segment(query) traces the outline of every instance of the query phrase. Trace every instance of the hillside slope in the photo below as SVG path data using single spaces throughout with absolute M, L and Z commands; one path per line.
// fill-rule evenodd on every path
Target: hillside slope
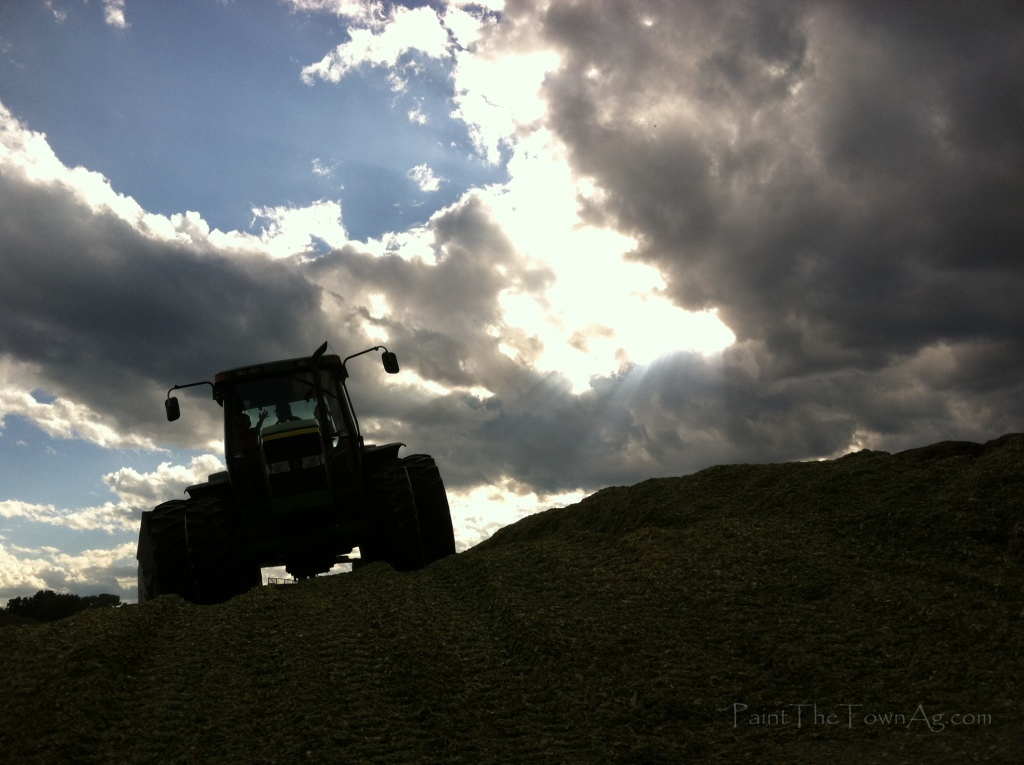
M 0 721 L 0 762 L 262 763 L 337 762 L 393 763 L 804 762 L 1011 763 L 1024 751 L 1024 633 L 1024 436 L 1014 434 L 977 448 L 940 445 L 895 455 L 865 451 L 827 462 L 728 466 L 601 491 L 576 505 L 528 517 L 466 552 L 409 575 L 381 565 L 288 587 L 262 588 L 220 606 L 196 607 L 170 595 L 140 606 L 84 613 L 60 623 L 0 629 L 0 685 L 6 698 Z

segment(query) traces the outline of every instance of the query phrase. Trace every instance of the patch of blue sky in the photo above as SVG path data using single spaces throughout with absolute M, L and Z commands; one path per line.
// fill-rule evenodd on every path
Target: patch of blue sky
M 43 404 L 50 404 L 57 400 L 56 396 L 44 390 L 38 388 L 30 391 L 30 394 L 36 402 Z
M 26 417 L 10 414 L 5 417 L 0 440 L 0 500 L 16 500 L 33 504 L 52 505 L 62 510 L 81 510 L 83 501 L 92 506 L 118 501 L 118 497 L 101 478 L 127 466 L 141 473 L 153 473 L 161 463 L 189 465 L 193 456 L 198 456 L 203 452 L 171 449 L 166 451 L 140 451 L 105 448 L 80 438 L 63 439 L 50 437 Z
M 345 39 L 344 23 L 329 14 L 293 14 L 279 4 L 132 3 L 128 30 L 104 26 L 100 7 L 72 7 L 61 24 L 41 5 L 18 4 L 0 10 L 0 100 L 32 129 L 46 133 L 49 144 L 65 164 L 103 172 L 117 192 L 131 196 L 148 211 L 168 215 L 195 210 L 215 229 L 248 230 L 256 207 L 305 206 L 323 198 L 341 203 L 344 224 L 352 238 L 362 240 L 425 222 L 434 211 L 456 200 L 467 188 L 505 180 L 504 168 L 487 165 L 474 153 L 466 125 L 452 116 L 450 63 L 411 53 L 401 63 L 409 88 L 394 92 L 386 68 L 362 67 L 336 83 L 301 81 L 300 70 Z M 423 194 L 408 178 L 409 169 L 425 163 L 446 181 L 435 193 Z
M 261 201 L 261 191 L 284 181 L 284 196 L 288 195 L 287 153 L 280 150 L 310 129 L 303 107 L 313 96 L 299 78 L 299 63 L 314 50 L 336 43 L 340 31 L 328 24 L 312 24 L 274 4 L 255 4 L 244 9 L 221 3 L 133 4 L 129 29 L 91 28 L 102 24 L 102 14 L 75 13 L 59 24 L 45 17 L 31 19 L 31 47 L 10 40 L 2 96 L 6 104 L 33 129 L 45 131 L 52 148 L 67 165 L 81 165 L 105 174 L 119 192 L 131 195 L 149 211 L 167 214 L 199 208 L 214 226 L 237 228 L 251 218 L 248 207 Z M 232 209 L 232 198 L 244 206 L 239 212 Z

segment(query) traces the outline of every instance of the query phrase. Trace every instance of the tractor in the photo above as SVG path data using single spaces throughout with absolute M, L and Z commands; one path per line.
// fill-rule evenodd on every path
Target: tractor
M 262 584 L 262 568 L 281 566 L 297 581 L 330 571 L 336 563 L 350 562 L 357 566 L 383 561 L 400 571 L 413 571 L 455 552 L 454 533 L 445 489 L 434 459 L 422 454 L 398 457 L 403 443 L 365 445 L 346 386 L 348 360 L 379 350 L 386 373 L 399 372 L 396 355 L 379 345 L 344 358 L 327 353 L 326 342 L 310 356 L 241 367 L 218 373 L 213 380 L 173 386 L 167 393 L 165 409 L 169 422 L 180 418 L 180 406 L 172 391 L 209 384 L 214 400 L 223 408 L 226 471 L 210 475 L 207 481 L 184 489 L 189 498 L 167 501 L 142 514 L 137 548 L 139 603 L 170 593 L 200 604 L 217 604 Z M 358 546 L 359 558 L 349 557 Z

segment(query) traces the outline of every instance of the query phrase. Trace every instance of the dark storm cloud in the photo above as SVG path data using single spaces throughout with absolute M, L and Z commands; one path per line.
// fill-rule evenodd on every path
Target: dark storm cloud
M 141 429 L 151 436 L 161 413 L 160 398 L 172 384 L 210 378 L 216 370 L 269 357 L 297 355 L 296 349 L 315 348 L 325 331 L 318 288 L 308 282 L 294 266 L 257 255 L 228 258 L 211 250 L 147 238 L 111 212 L 93 212 L 59 184 L 34 185 L 5 174 L 0 180 L 0 352 L 40 366 L 50 393 L 66 396 L 114 419 L 121 429 Z M 169 438 L 165 426 L 158 437 Z
M 888 439 L 998 435 L 987 429 L 1024 426 L 1019 366 L 1024 340 L 1024 147 L 1024 13 L 1013 3 L 586 3 L 552 3 L 540 20 L 522 8 L 506 21 L 534 25 L 532 33 L 557 46 L 564 64 L 545 84 L 553 125 L 568 146 L 575 171 L 594 178 L 606 195 L 587 202 L 586 215 L 638 238 L 636 257 L 661 269 L 676 303 L 690 309 L 716 308 L 740 342 L 724 356 L 728 411 L 718 426 L 731 452 L 754 459 L 814 456 L 845 446 L 856 431 L 871 431 Z M 950 368 L 935 380 L 917 367 L 927 355 L 943 355 Z M 684 440 L 692 412 L 680 401 L 662 413 L 679 419 Z M 634 400 L 640 420 L 648 409 Z
M 517 375 L 512 361 L 498 351 L 499 338 L 490 329 L 503 323 L 498 298 L 504 289 L 534 291 L 554 278 L 549 268 L 523 260 L 477 198 L 471 196 L 432 219 L 432 248 L 436 262 L 408 261 L 395 254 L 381 258 L 360 252 L 354 245 L 315 262 L 309 274 L 343 305 L 367 306 L 373 293 L 387 294 L 389 306 L 386 316 L 374 321 L 396 346 L 408 348 L 407 363 L 423 377 L 447 385 L 482 386 L 495 390 L 509 385 L 509 378 Z M 503 336 L 500 340 L 515 342 L 514 338 Z M 524 351 L 530 340 L 523 339 Z

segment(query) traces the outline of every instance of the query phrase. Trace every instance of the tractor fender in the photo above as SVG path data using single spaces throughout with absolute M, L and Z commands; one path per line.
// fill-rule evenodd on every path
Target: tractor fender
M 398 450 L 406 444 L 401 442 L 397 442 L 381 445 L 368 445 L 363 448 L 363 462 L 364 470 L 372 470 L 398 462 Z

